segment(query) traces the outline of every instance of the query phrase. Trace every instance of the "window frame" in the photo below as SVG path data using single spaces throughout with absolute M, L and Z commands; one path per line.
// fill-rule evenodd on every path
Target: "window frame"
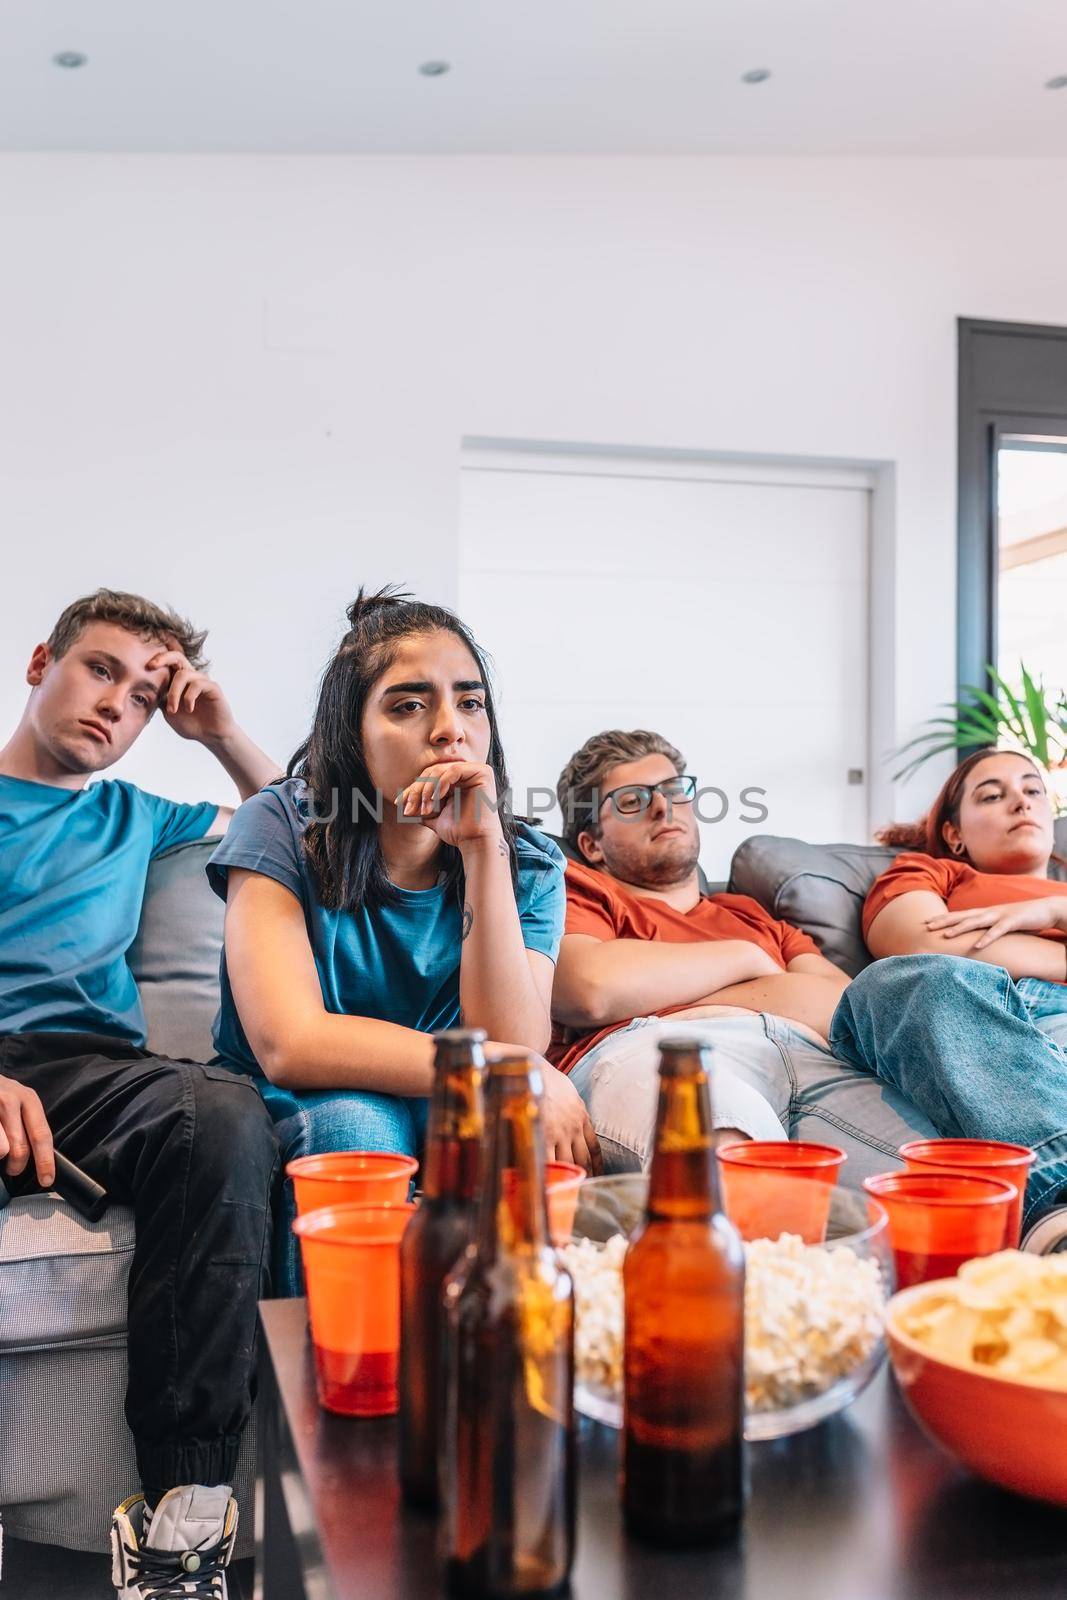
M 986 667 L 997 662 L 997 607 L 999 560 L 997 505 L 997 453 L 1005 434 L 1067 438 L 1067 327 L 961 318 L 958 322 L 959 350 L 958 387 L 958 557 L 957 580 L 957 678 L 960 694 L 968 683 L 990 688 Z

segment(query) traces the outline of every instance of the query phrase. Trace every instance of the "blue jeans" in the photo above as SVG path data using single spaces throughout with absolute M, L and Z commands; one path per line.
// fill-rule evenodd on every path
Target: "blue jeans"
M 1058 1199 L 1067 1199 L 1067 987 L 1031 978 L 1013 981 L 1003 968 L 957 956 L 921 954 L 881 959 L 864 970 L 845 991 L 832 1019 L 830 1040 L 835 1056 L 871 1073 L 904 1094 L 927 1115 L 942 1136 L 983 1138 L 1023 1143 L 1035 1149 L 1036 1157 L 1027 1189 L 1024 1221 L 1027 1225 Z
M 381 1151 L 418 1156 L 424 1140 L 429 1102 L 425 1099 L 407 1099 L 366 1091 L 329 1090 L 298 1094 L 261 1079 L 257 1084 L 275 1125 L 284 1164 L 301 1156 L 339 1151 Z M 303 1279 L 298 1242 L 291 1229 L 296 1213 L 292 1182 L 285 1180 L 275 1232 L 273 1275 L 276 1296 L 297 1296 L 303 1293 Z

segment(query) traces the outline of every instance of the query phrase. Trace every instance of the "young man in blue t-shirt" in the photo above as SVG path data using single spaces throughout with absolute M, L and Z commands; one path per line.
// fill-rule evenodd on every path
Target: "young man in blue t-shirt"
M 135 1210 L 136 1242 L 129 1280 L 127 1421 L 133 1434 L 143 1492 L 118 1508 L 112 1534 L 115 1582 L 124 1600 L 162 1592 L 222 1597 L 237 1515 L 230 1490 L 240 1434 L 249 1414 L 257 1306 L 267 1261 L 277 1149 L 271 1122 L 252 1083 L 220 1068 L 157 1058 L 145 1050 L 145 1022 L 127 954 L 137 929 L 149 863 L 174 844 L 223 834 L 233 811 L 207 803 L 182 806 L 120 781 L 88 782 L 120 759 L 158 711 L 177 734 L 210 748 L 246 799 L 277 775 L 278 767 L 237 725 L 222 691 L 203 671 L 204 636 L 175 614 L 133 595 L 101 590 L 65 609 L 46 644 L 36 646 L 26 674 L 31 690 L 21 721 L 0 753 L 0 1174 L 13 1191 L 52 1186 L 55 1147 Z

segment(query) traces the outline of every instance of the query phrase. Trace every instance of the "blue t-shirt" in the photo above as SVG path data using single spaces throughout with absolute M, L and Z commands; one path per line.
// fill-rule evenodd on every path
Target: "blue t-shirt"
M 229 867 L 246 868 L 276 880 L 299 898 L 327 1012 L 375 1018 L 426 1032 L 457 1025 L 460 1014 L 461 909 L 454 890 L 441 885 L 418 891 L 396 888 L 397 903 L 372 909 L 326 910 L 320 904 L 301 844 L 306 818 L 303 781 L 290 778 L 265 789 L 241 805 L 206 870 L 213 889 L 225 899 Z M 517 904 L 525 946 L 556 959 L 565 917 L 564 857 L 556 844 L 522 823 L 516 840 L 518 865 Z M 221 969 L 221 1008 L 215 1024 L 215 1044 L 220 1057 L 232 1068 L 262 1077 L 239 1018 L 229 981 L 224 954 Z
M 219 808 L 213 803 L 186 805 L 156 797 L 123 780 L 104 780 L 77 792 L 0 775 L 0 1033 L 89 1032 L 145 1044 L 145 1023 L 138 990 L 126 958 L 138 928 L 150 860 L 172 847 L 205 836 Z

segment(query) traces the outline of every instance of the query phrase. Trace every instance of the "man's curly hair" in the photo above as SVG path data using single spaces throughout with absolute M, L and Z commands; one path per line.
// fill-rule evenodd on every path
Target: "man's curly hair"
M 88 625 L 99 622 L 117 625 L 149 642 L 157 641 L 167 647 L 180 649 L 195 670 L 202 671 L 208 664 L 203 654 L 208 631 L 197 631 L 190 621 L 169 608 L 158 605 L 137 594 L 100 588 L 68 605 L 60 615 L 47 642 L 54 657 L 60 658 L 75 644 Z

